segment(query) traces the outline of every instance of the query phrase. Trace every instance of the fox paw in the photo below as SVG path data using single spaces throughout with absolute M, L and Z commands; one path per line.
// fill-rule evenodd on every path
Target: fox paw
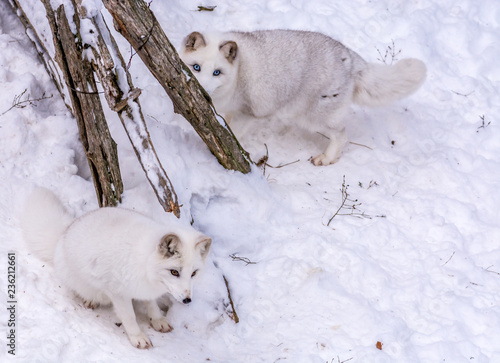
M 334 163 L 338 160 L 340 156 L 334 157 L 335 158 L 330 158 L 329 156 L 324 153 L 321 154 L 313 158 L 311 161 L 315 166 L 324 166 L 329 165 Z
M 98 301 L 90 300 L 83 299 L 83 304 L 85 308 L 90 309 L 95 309 L 95 308 L 99 307 L 100 303 Z
M 159 332 L 165 333 L 169 332 L 173 330 L 173 327 L 170 325 L 165 317 L 162 317 L 158 319 L 150 319 L 150 323 L 153 328 L 154 329 Z
M 153 347 L 153 345 L 147 335 L 141 332 L 140 334 L 134 335 L 129 335 L 129 339 L 132 345 L 137 348 L 142 349 L 148 349 L 152 347 Z

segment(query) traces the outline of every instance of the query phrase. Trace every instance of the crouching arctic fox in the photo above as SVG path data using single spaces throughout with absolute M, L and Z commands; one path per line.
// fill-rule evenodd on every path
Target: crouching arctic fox
M 270 30 L 266 31 L 211 33 L 205 35 L 195 31 L 185 38 L 179 54 L 211 97 L 216 109 L 228 122 L 239 114 L 245 114 L 259 118 L 278 118 L 282 120 L 296 120 L 301 122 L 303 127 L 313 132 L 327 133 L 331 140 L 325 151 L 311 160 L 316 165 L 327 165 L 338 161 L 346 141 L 344 119 L 351 103 L 372 106 L 384 105 L 409 95 L 418 89 L 425 80 L 426 68 L 422 61 L 415 59 L 403 59 L 393 65 L 368 63 L 357 54 L 337 41 L 321 33 L 287 30 Z
M 151 326 L 157 331 L 168 332 L 172 329 L 156 302 L 157 298 L 164 294 L 169 293 L 177 300 L 185 304 L 191 302 L 192 279 L 203 266 L 211 244 L 211 239 L 189 226 L 182 225 L 173 215 L 171 222 L 162 225 L 141 214 L 130 210 L 112 207 L 95 210 L 75 219 L 70 216 L 56 196 L 47 189 L 39 188 L 34 191 L 21 217 L 21 227 L 28 246 L 37 256 L 48 262 L 53 262 L 55 272 L 65 285 L 82 297 L 85 307 L 92 308 L 102 305 L 112 304 L 116 314 L 121 321 L 132 345 L 138 348 L 149 348 L 153 344 L 137 323 L 132 300 L 145 301 Z

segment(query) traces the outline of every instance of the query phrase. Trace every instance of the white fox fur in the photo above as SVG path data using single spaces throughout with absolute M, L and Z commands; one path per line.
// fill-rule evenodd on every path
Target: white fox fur
M 426 69 L 424 63 L 416 59 L 407 58 L 399 61 L 395 65 L 390 65 L 367 63 L 365 68 L 355 79 L 355 86 L 353 96 L 353 101 L 358 104 L 375 107 L 385 105 L 396 100 L 403 98 L 416 91 L 422 84 L 425 79 Z
M 184 225 L 173 216 L 167 223 L 161 224 L 137 212 L 120 208 L 101 208 L 75 219 L 70 216 L 60 201 L 51 191 L 38 187 L 29 198 L 21 218 L 21 227 L 29 249 L 42 259 L 53 263 L 56 274 L 64 283 L 82 298 L 86 307 L 94 308 L 101 304 L 112 304 L 132 344 L 139 348 L 149 348 L 153 344 L 137 323 L 131 300 L 140 300 L 146 303 L 151 325 L 156 331 L 167 332 L 172 329 L 156 303 L 156 299 L 167 292 L 180 302 L 187 303 L 191 302 L 192 281 L 197 272 L 202 269 L 211 244 L 211 239 L 205 236 L 188 225 Z
M 346 142 L 344 119 L 351 102 L 372 106 L 383 105 L 409 95 L 420 87 L 426 76 L 426 67 L 422 61 L 415 59 L 404 59 L 393 65 L 380 65 L 366 62 L 360 56 L 337 41 L 321 33 L 287 30 L 265 30 L 252 32 L 201 33 L 193 32 L 185 38 L 180 51 L 181 57 L 211 97 L 217 112 L 224 116 L 227 122 L 241 114 L 262 118 L 278 118 L 284 121 L 291 120 L 312 131 L 327 133 L 330 137 L 330 143 L 324 152 L 313 159 L 314 165 L 327 165 L 337 161 Z

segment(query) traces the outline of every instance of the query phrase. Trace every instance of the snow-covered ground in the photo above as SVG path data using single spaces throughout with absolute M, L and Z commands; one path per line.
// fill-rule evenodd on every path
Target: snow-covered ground
M 327 0 L 217 1 L 172 0 L 152 2 L 151 7 L 175 46 L 193 29 L 246 30 L 279 28 L 315 30 L 334 37 L 373 63 L 411 56 L 424 60 L 428 67 L 428 80 L 415 95 L 387 107 L 375 109 L 353 107 L 346 129 L 351 142 L 337 164 L 315 168 L 308 159 L 320 153 L 327 140 L 302 130 L 259 121 L 232 126 L 255 161 L 268 153 L 270 166 L 247 175 L 223 170 L 184 118 L 174 114 L 169 98 L 136 56 L 132 62 L 133 83 L 143 89 L 141 100 L 156 149 L 181 201 L 183 217 L 214 239 L 207 269 L 198 280 L 191 306 L 172 305 L 168 315 L 175 330 L 167 334 L 154 332 L 139 312 L 140 323 L 151 337 L 154 348 L 143 352 L 132 347 L 110 308 L 87 309 L 59 282 L 52 269 L 26 251 L 16 216 L 33 186 L 42 185 L 54 190 L 76 215 L 98 207 L 75 124 L 5 0 L 0 4 L 0 265 L 4 266 L 0 286 L 1 361 L 13 357 L 6 352 L 9 317 L 7 287 L 8 252 L 16 252 L 16 360 L 28 362 L 135 362 L 139 361 L 186 362 L 500 362 L 500 66 L 500 3 L 496 0 L 331 1 Z M 116 116 L 108 111 L 111 133 L 117 142 L 125 186 L 124 205 L 161 219 L 162 212 Z M 222 275 L 226 275 L 240 323 L 236 324 L 227 313 L 227 292 Z M 25 89 L 22 100 L 54 96 L 5 112 Z M 328 223 L 341 204 L 343 177 L 351 201 L 339 214 Z M 197 5 L 218 5 L 213 12 L 197 12 Z M 130 55 L 128 44 L 117 35 L 125 57 Z M 44 13 L 37 13 L 37 21 L 43 21 Z

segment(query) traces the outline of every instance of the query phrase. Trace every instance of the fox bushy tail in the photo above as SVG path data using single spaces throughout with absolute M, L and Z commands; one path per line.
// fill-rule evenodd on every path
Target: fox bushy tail
M 46 262 L 52 262 L 56 245 L 62 235 L 73 220 L 72 216 L 68 213 L 56 195 L 47 189 L 39 187 L 35 189 L 28 198 L 20 219 L 23 236 L 31 252 Z
M 405 97 L 416 91 L 422 84 L 426 77 L 426 67 L 424 63 L 417 59 L 407 58 L 399 61 L 393 65 L 387 65 L 371 63 L 366 63 L 366 65 L 356 76 L 353 100 L 357 104 L 369 106 L 381 106 Z

